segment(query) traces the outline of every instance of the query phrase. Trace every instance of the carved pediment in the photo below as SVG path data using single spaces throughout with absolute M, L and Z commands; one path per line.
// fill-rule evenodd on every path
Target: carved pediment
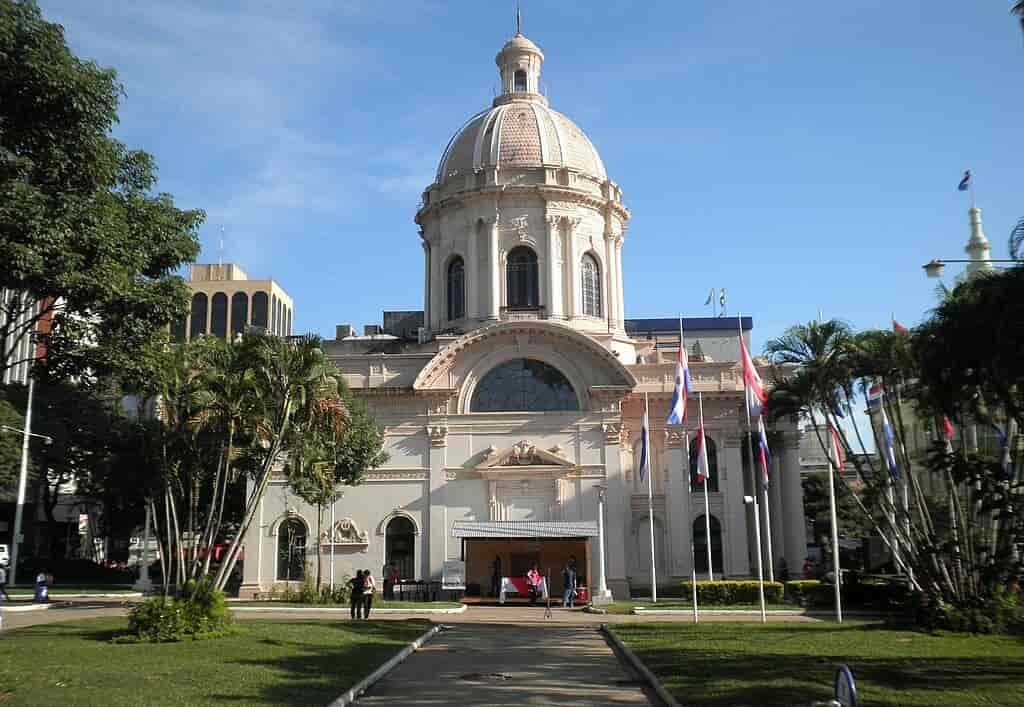
M 369 543 L 369 535 L 368 531 L 358 529 L 356 522 L 350 518 L 343 518 L 335 523 L 334 526 L 323 533 L 322 544 L 328 545 L 347 546 L 367 546 Z
M 483 461 L 475 468 L 480 471 L 495 470 L 503 468 L 515 468 L 531 466 L 556 467 L 563 467 L 567 470 L 576 467 L 573 462 L 562 455 L 563 451 L 560 446 L 556 446 L 549 450 L 545 450 L 526 440 L 522 440 L 511 447 L 503 450 L 498 450 L 492 447 L 485 450 Z

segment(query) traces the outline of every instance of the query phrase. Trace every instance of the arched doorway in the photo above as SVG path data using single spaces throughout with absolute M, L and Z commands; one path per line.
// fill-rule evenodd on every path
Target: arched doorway
M 692 527 L 695 565 L 697 573 L 704 573 L 708 572 L 707 533 L 704 514 L 695 519 Z M 711 555 L 714 571 L 720 575 L 723 571 L 723 554 L 722 549 L 721 526 L 719 521 L 716 517 L 710 516 Z
M 396 566 L 402 579 L 415 579 L 415 551 L 414 547 L 415 527 L 410 519 L 404 516 L 396 516 L 389 521 L 385 530 L 385 561 Z
M 280 581 L 301 581 L 305 575 L 305 563 L 307 532 L 304 523 L 297 518 L 288 518 L 280 523 L 278 530 L 277 555 L 277 567 L 276 578 Z

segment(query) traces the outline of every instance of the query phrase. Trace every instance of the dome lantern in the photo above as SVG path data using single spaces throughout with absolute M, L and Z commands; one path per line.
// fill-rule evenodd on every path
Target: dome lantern
M 541 95 L 539 85 L 541 69 L 544 59 L 544 55 L 538 46 L 519 32 L 517 15 L 517 32 L 501 49 L 495 59 L 501 77 L 502 91 L 501 95 L 495 99 L 494 106 L 512 100 L 528 100 L 546 102 Z

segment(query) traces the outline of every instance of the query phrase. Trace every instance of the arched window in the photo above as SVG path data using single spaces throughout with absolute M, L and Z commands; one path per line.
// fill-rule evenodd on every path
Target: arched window
M 191 313 L 190 339 L 194 339 L 206 333 L 207 325 L 207 317 L 208 299 L 206 294 L 202 293 L 195 293 L 192 298 Z
M 697 572 L 708 572 L 707 527 L 704 514 L 694 520 L 692 528 L 692 534 L 694 550 L 694 559 Z M 710 519 L 711 557 L 715 572 L 721 574 L 723 570 L 723 561 L 721 527 L 719 520 L 711 515 Z
M 280 309 L 280 302 L 276 296 L 277 295 L 271 295 L 271 312 L 270 333 L 277 335 L 278 331 Z
M 266 330 L 268 326 L 268 310 L 269 298 L 266 292 L 259 291 L 253 294 L 252 301 L 252 325 Z
M 448 266 L 447 279 L 447 299 L 448 321 L 462 319 L 465 315 L 465 274 L 464 263 L 461 257 L 455 257 Z
M 305 525 L 298 518 L 290 518 L 281 522 L 278 529 L 277 558 L 277 579 L 281 581 L 299 581 L 304 579 L 306 546 L 307 535 Z
M 601 317 L 602 311 L 600 267 L 592 255 L 588 253 L 583 255 L 581 263 L 582 291 L 583 313 L 590 316 Z
M 393 564 L 399 569 L 400 579 L 415 579 L 415 527 L 409 518 L 402 516 L 396 516 L 389 521 L 385 531 L 385 558 L 388 565 Z
M 534 412 L 579 410 L 579 402 L 573 387 L 559 370 L 543 362 L 531 359 L 515 359 L 497 366 L 487 373 L 476 387 L 473 394 L 470 408 L 472 412 L 490 412 L 517 411 Z
M 708 469 L 709 467 L 708 492 L 719 492 L 719 479 L 717 459 L 717 448 L 713 439 L 705 434 L 707 447 Z M 703 491 L 703 486 L 698 480 L 697 476 L 698 464 L 698 446 L 695 439 L 690 445 L 689 459 L 690 477 L 690 487 L 691 491 Z
M 246 332 L 248 322 L 248 295 L 244 292 L 237 292 L 232 296 L 231 305 L 231 331 L 233 335 Z
M 509 252 L 507 260 L 507 306 L 512 309 L 536 309 L 539 305 L 538 263 L 536 254 L 529 247 L 519 246 Z
M 517 70 L 514 74 L 514 92 L 525 92 L 528 90 L 527 81 L 527 74 L 525 70 Z
M 292 332 L 292 309 L 290 306 L 287 310 L 287 314 L 285 330 L 285 335 L 291 336 Z
M 211 300 L 211 334 L 220 338 L 225 338 L 227 333 L 228 301 L 227 296 L 224 292 L 219 292 L 214 294 Z

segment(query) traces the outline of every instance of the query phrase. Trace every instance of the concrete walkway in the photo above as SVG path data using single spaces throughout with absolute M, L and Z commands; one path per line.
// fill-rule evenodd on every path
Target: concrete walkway
M 357 705 L 456 705 L 460 707 L 480 705 L 651 705 L 638 677 L 628 672 L 594 626 L 491 624 L 460 623 L 441 633 L 358 699 Z

